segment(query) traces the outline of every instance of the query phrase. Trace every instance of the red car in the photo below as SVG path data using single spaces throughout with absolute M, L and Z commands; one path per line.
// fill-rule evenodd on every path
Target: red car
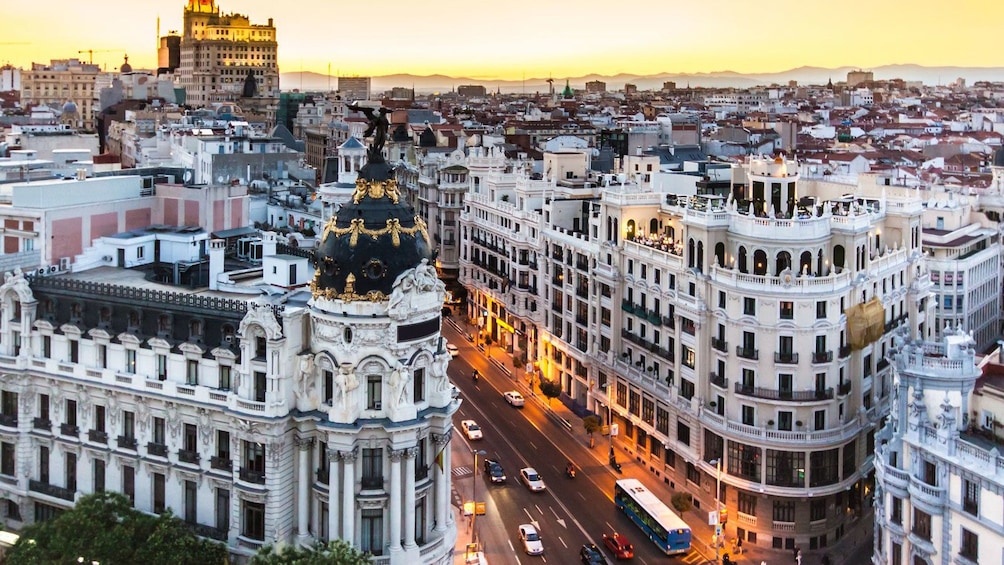
M 616 559 L 630 559 L 634 557 L 633 545 L 621 534 L 615 532 L 611 534 L 604 533 L 602 536 L 603 542 L 607 549 L 613 554 Z

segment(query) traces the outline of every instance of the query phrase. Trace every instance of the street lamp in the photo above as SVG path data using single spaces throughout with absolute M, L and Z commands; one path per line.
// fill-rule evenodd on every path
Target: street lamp
M 715 505 L 715 521 L 716 519 L 714 542 L 716 554 L 715 564 L 720 563 L 720 543 L 722 534 L 721 521 L 720 487 L 721 483 L 721 471 L 722 463 L 720 457 L 708 462 L 716 466 L 716 482 Z
M 479 474 L 478 471 L 478 457 L 487 455 L 487 452 L 483 450 L 471 450 L 474 457 L 474 470 L 472 486 L 472 497 L 471 534 L 471 545 L 476 548 L 476 528 L 475 530 L 477 511 L 477 504 L 476 487 Z
M 612 419 L 612 400 L 610 392 L 610 382 L 606 382 L 600 387 L 604 389 L 606 395 L 608 436 L 609 442 L 609 461 L 612 465 L 615 459 L 615 455 L 613 443 L 614 429 Z

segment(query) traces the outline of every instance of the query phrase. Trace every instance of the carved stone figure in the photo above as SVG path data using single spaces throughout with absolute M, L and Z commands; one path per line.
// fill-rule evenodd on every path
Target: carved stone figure
M 367 152 L 367 157 L 370 163 L 383 162 L 382 150 L 386 141 L 389 125 L 389 121 L 386 116 L 390 112 L 386 107 L 381 107 L 377 110 L 352 104 L 349 108 L 356 111 L 361 111 L 366 117 L 369 123 L 368 127 L 363 134 L 366 137 L 373 136 L 373 141 Z

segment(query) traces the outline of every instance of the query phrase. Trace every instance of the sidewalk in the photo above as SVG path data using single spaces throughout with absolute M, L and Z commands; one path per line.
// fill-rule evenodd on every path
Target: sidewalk
M 866 507 L 860 518 L 848 526 L 848 530 L 843 537 L 821 549 L 811 550 L 802 546 L 802 565 L 819 565 L 825 555 L 829 555 L 830 565 L 857 565 L 861 560 L 870 561 L 872 537 L 872 508 Z M 784 565 L 795 562 L 791 549 L 772 549 L 770 537 L 754 543 L 743 542 L 742 554 L 736 556 L 732 549 L 732 541 L 736 536 L 736 523 L 725 524 L 719 556 L 728 553 L 733 562 L 755 565 Z M 547 408 L 548 416 L 560 423 L 571 436 L 582 434 L 581 418 L 560 401 L 548 404 L 546 398 L 531 388 L 521 369 L 514 370 L 509 366 L 500 367 L 503 357 L 510 366 L 510 361 L 500 353 L 490 358 L 502 374 L 512 379 L 528 401 L 536 401 Z M 671 489 L 659 469 L 649 467 L 647 461 L 636 454 L 633 446 L 616 439 L 613 444 L 624 476 L 637 478 L 667 503 L 676 492 L 690 492 Z M 683 516 L 694 534 L 693 547 L 704 557 L 683 558 L 688 565 L 715 563 L 715 548 L 710 543 L 714 536 L 714 527 L 708 524 L 707 509 L 687 511 Z M 596 439 L 597 448 L 589 451 L 600 465 L 607 466 L 606 438 Z M 462 318 L 460 322 L 447 318 L 451 326 L 463 334 L 469 334 L 471 327 Z M 462 531 L 457 544 L 460 559 L 455 563 L 463 563 L 464 536 Z M 468 518 L 461 516 L 457 523 L 462 526 Z M 484 536 L 485 530 L 479 525 L 478 529 Z M 488 562 L 495 563 L 489 556 Z

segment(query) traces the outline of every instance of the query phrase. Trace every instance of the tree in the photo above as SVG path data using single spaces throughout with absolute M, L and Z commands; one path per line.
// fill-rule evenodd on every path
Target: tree
M 583 418 L 582 421 L 583 427 L 589 437 L 590 447 L 593 447 L 594 443 L 593 434 L 600 430 L 600 419 L 595 415 L 590 415 Z
M 371 561 L 371 554 L 359 551 L 346 541 L 341 538 L 330 542 L 326 545 L 318 541 L 309 548 L 287 545 L 278 550 L 273 546 L 269 545 L 261 548 L 253 558 L 250 565 L 368 565 Z
M 550 380 L 541 380 L 539 385 L 541 392 L 548 400 L 548 404 L 550 407 L 550 401 L 555 398 L 559 397 L 562 391 L 560 383 Z
M 119 493 L 105 492 L 82 497 L 73 508 L 53 519 L 29 525 L 8 553 L 6 563 L 10 565 L 38 565 L 74 563 L 82 556 L 86 562 L 96 561 L 109 565 L 135 563 L 147 565 L 178 565 L 221 564 L 226 562 L 227 550 L 223 544 L 199 538 L 182 522 L 169 512 L 159 516 L 149 516 L 133 508 L 128 498 Z

